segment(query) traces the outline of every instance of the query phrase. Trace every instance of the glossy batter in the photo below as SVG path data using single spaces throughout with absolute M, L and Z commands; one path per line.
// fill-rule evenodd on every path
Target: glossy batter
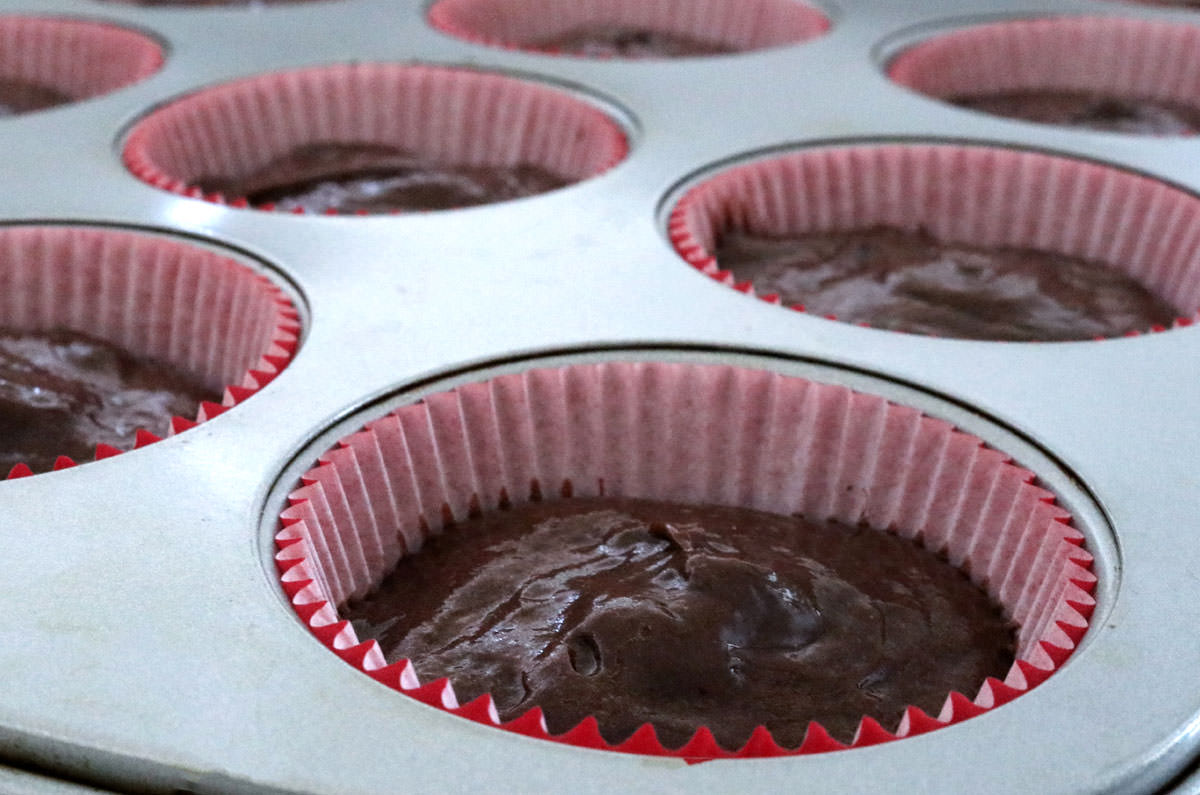
M 374 596 L 341 611 L 364 637 L 377 637 L 390 662 L 410 657 L 423 681 L 449 676 L 461 703 L 490 692 L 504 721 L 516 718 L 535 705 L 543 708 L 551 732 L 562 733 L 594 714 L 607 741 L 620 742 L 648 720 L 668 748 L 681 746 L 704 724 L 724 747 L 735 750 L 763 723 L 783 745 L 799 746 L 810 719 L 822 722 L 836 738 L 849 742 L 862 715 L 871 715 L 893 729 L 910 703 L 935 714 L 952 688 L 973 696 L 987 676 L 1004 677 L 1013 661 L 1014 632 L 997 607 L 959 571 L 913 542 L 874 530 L 728 507 L 683 505 L 600 497 L 528 504 L 474 518 L 430 541 L 419 553 L 403 559 Z
M 1169 326 L 1178 314 L 1170 305 L 1118 270 L 1096 262 L 1027 249 L 993 249 L 939 242 L 924 233 L 884 228 L 859 231 L 811 234 L 795 238 L 773 238 L 732 230 L 722 234 L 715 256 L 719 266 L 731 271 L 737 281 L 751 281 L 759 295 L 778 294 L 786 305 L 802 304 L 809 312 L 873 327 L 954 338 L 1019 341 L 1060 341 L 1115 337 L 1131 331 L 1145 331 L 1156 325 Z
M 3 77 L 0 81 L 0 117 L 10 116 L 50 108 L 70 102 L 72 98 L 58 90 L 26 81 Z
M 525 164 L 514 166 L 457 166 L 430 162 L 393 146 L 368 143 L 323 143 L 308 144 L 271 162 L 250 176 L 227 178 L 202 177 L 194 182 L 207 192 L 218 192 L 230 199 L 246 198 L 253 207 L 273 203 L 278 210 L 302 209 L 316 213 L 324 211 L 382 213 L 398 211 L 440 210 L 503 201 L 553 190 L 571 181 L 537 166 Z
M 1021 91 L 977 96 L 960 96 L 949 99 L 952 104 L 1010 118 L 1091 130 L 1148 135 L 1195 135 L 1200 129 L 1200 108 L 1179 103 L 1145 99 L 1127 99 L 1080 92 L 1046 91 Z
M 51 470 L 58 456 L 65 455 L 79 462 L 92 460 L 97 444 L 105 443 L 125 450 L 133 446 L 137 429 L 144 428 L 162 436 L 167 433 L 171 416 L 193 417 L 201 400 L 219 400 L 220 396 L 171 366 L 136 358 L 102 341 L 68 331 L 36 333 L 0 331 L 0 478 L 18 463 L 26 463 L 36 472 Z
M 697 39 L 674 33 L 614 25 L 597 24 L 579 27 L 553 38 L 540 41 L 533 45 L 535 48 L 589 57 L 648 58 L 663 58 L 714 55 L 732 53 L 736 50 L 720 43 Z

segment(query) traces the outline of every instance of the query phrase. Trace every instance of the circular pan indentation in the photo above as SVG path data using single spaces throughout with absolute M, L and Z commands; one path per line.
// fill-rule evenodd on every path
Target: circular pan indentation
M 35 454 L 58 470 L 90 457 L 105 458 L 186 430 L 220 414 L 266 385 L 285 367 L 296 350 L 299 313 L 285 292 L 263 274 L 215 248 L 160 235 L 97 226 L 0 226 L 0 330 L 16 343 L 5 345 L 0 393 L 4 405 L 3 454 L 15 478 L 51 468 L 26 457 Z M 177 417 L 162 395 L 181 377 L 213 398 L 187 404 L 194 415 Z M 23 349 L 48 336 L 56 338 L 54 352 L 29 358 Z M 47 439 L 64 440 L 76 449 L 56 449 Z M 94 350 L 92 340 L 115 351 Z
M 1200 199 L 1166 183 L 1106 165 L 1038 152 L 959 144 L 885 143 L 820 146 L 758 158 L 697 177 L 669 211 L 668 236 L 682 259 L 713 278 L 763 300 L 823 316 L 878 328 L 966 339 L 1024 341 L 1088 340 L 1192 324 L 1200 304 L 1200 255 L 1194 242 L 1200 234 Z M 794 242 L 830 239 L 862 260 L 808 258 L 800 269 L 789 260 Z M 736 273 L 723 266 L 719 249 L 724 238 L 747 237 L 746 250 L 758 245 L 783 261 L 742 259 Z M 893 245 L 914 247 L 912 261 L 875 255 Z
M 603 0 L 599 2 L 576 2 L 572 0 L 542 0 L 532 3 L 521 0 L 437 0 L 428 12 L 431 25 L 458 38 L 483 44 L 537 52 L 588 57 L 651 58 L 711 55 L 750 51 L 801 43 L 828 31 L 829 19 L 817 9 L 794 0 Z
M 1200 27 L 1170 22 L 1112 17 L 1054 17 L 1005 21 L 978 25 L 932 36 L 894 56 L 886 69 L 893 82 L 928 96 L 962 107 L 1019 120 L 1103 132 L 1164 136 L 1193 136 L 1200 133 L 1200 55 Z
M 110 24 L 64 18 L 3 15 L 0 19 L 0 117 L 46 109 L 106 94 L 144 79 L 157 72 L 164 60 L 160 45 L 142 34 Z
M 323 644 L 372 678 L 434 706 L 489 725 L 500 723 L 492 702 L 484 697 L 460 705 L 446 680 L 422 683 L 412 663 L 386 660 L 374 641 L 362 642 L 337 608 L 372 591 L 401 557 L 448 524 L 499 509 L 505 500 L 558 499 L 569 482 L 572 496 L 609 495 L 745 506 L 886 528 L 943 553 L 989 592 L 1019 625 L 1018 658 L 1005 679 L 977 683 L 978 692 L 949 694 L 937 718 L 911 707 L 897 727 L 863 720 L 851 744 L 852 748 L 918 734 L 955 723 L 1015 698 L 1059 668 L 1084 636 L 1095 603 L 1091 551 L 1097 552 L 1105 599 L 1115 586 L 1116 558 L 1111 534 L 1088 497 L 1036 449 L 978 417 L 913 389 L 838 368 L 753 355 L 647 350 L 570 355 L 520 362 L 431 382 L 355 413 L 315 439 L 280 477 L 264 518 L 279 547 L 275 559 L 284 591 L 301 619 Z M 846 747 L 813 728 L 799 748 L 781 749 L 766 732 L 757 732 L 742 749 L 723 749 L 702 731 L 682 748 L 667 749 L 645 728 L 614 747 L 588 722 L 553 737 L 536 710 L 503 725 L 508 730 L 584 747 L 700 759 L 821 752 Z M 1036 479 L 1051 486 L 1084 521 L 1085 537 Z M 942 413 L 981 431 L 982 439 L 937 416 Z M 1010 461 L 1009 449 L 1037 468 L 1036 474 Z
M 169 104 L 138 122 L 127 137 L 122 155 L 129 170 L 148 184 L 180 194 L 235 206 L 308 212 L 368 214 L 451 207 L 500 201 L 539 193 L 596 176 L 621 161 L 629 150 L 624 130 L 599 108 L 567 92 L 524 79 L 459 68 L 393 64 L 346 64 L 267 74 L 209 88 Z M 299 192 L 282 199 L 292 185 Z

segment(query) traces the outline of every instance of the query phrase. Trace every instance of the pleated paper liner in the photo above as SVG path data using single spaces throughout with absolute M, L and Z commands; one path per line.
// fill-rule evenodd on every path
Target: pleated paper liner
M 1195 10 L 1200 9 L 1200 3 L 1195 0 L 1117 0 L 1117 2 L 1124 2 L 1164 8 L 1171 8 L 1190 9 Z
M 51 17 L 0 15 L 0 83 L 13 83 L 51 92 L 59 96 L 43 98 L 33 109 L 55 106 L 106 94 L 144 79 L 158 71 L 164 61 L 161 47 L 147 36 L 106 23 Z M 0 103 L 8 104 L 0 94 Z
M 429 22 L 438 29 L 459 38 L 486 45 L 553 53 L 556 49 L 543 44 L 578 30 L 605 26 L 681 36 L 694 41 L 710 43 L 735 53 L 801 43 L 826 33 L 830 22 L 820 11 L 795 0 L 601 0 L 595 3 L 565 0 L 438 0 L 429 8 Z
M 1178 313 L 1173 327 L 1193 324 L 1200 302 L 1200 199 L 1160 181 L 1104 165 L 1041 153 L 979 146 L 898 143 L 813 148 L 747 162 L 704 178 L 677 201 L 668 218 L 668 234 L 678 254 L 689 264 L 722 283 L 773 304 L 781 304 L 778 294 L 758 294 L 751 282 L 740 282 L 714 258 L 720 236 L 733 230 L 782 239 L 806 234 L 891 228 L 926 234 L 937 242 L 993 248 L 1029 249 L 1093 261 L 1125 274 Z M 1154 324 L 1138 331 L 1165 331 L 1165 324 Z M 790 308 L 806 311 L 801 303 Z
M 613 362 L 529 370 L 435 394 L 369 422 L 322 455 L 289 498 L 276 539 L 281 582 L 299 616 L 324 645 L 355 667 L 396 690 L 457 715 L 526 735 L 585 747 L 699 760 L 809 753 L 876 744 L 954 724 L 1007 702 L 1041 683 L 1070 655 L 1087 628 L 1095 579 L 1082 537 L 1050 493 L 1033 484 L 1036 476 L 952 425 L 877 396 L 774 372 L 732 366 L 654 362 Z M 576 497 L 606 495 L 698 504 L 725 504 L 890 529 L 944 555 L 990 594 L 1017 626 L 1017 658 L 1003 681 L 991 677 L 969 693 L 949 693 L 937 717 L 910 706 L 896 727 L 864 717 L 850 746 L 835 741 L 815 722 L 798 748 L 782 748 L 761 726 L 742 749 L 721 749 L 705 726 L 682 748 L 665 748 L 648 725 L 615 747 L 603 741 L 593 717 L 564 734 L 550 735 L 539 708 L 502 725 L 489 695 L 461 705 L 449 680 L 421 682 L 409 660 L 388 664 L 375 641 L 360 642 L 350 624 L 339 617 L 338 607 L 369 594 L 404 555 L 417 552 L 428 535 L 480 511 L 495 511 L 503 500 L 524 501 L 533 491 L 554 500 L 565 482 Z
M 169 364 L 223 396 L 220 402 L 201 402 L 194 419 L 175 416 L 162 428 L 137 430 L 136 448 L 158 441 L 162 433 L 176 434 L 225 412 L 270 382 L 286 365 L 296 350 L 299 329 L 298 312 L 286 295 L 266 277 L 214 251 L 161 237 L 109 229 L 61 226 L 14 226 L 0 229 L 0 327 L 17 332 L 71 331 L 104 341 L 136 357 Z M 123 452 L 106 444 L 96 449 L 97 460 Z M 32 475 L 29 467 L 18 463 L 8 477 Z M 72 466 L 77 462 L 61 455 L 54 469 Z
M 323 144 L 376 144 L 397 147 L 438 164 L 461 166 L 538 166 L 573 183 L 598 175 L 624 158 L 628 149 L 624 130 L 599 109 L 565 92 L 525 80 L 460 68 L 377 63 L 326 66 L 261 75 L 203 90 L 153 112 L 134 127 L 125 144 L 123 158 L 130 171 L 145 182 L 173 193 L 241 207 L 249 206 L 244 197 L 207 194 L 193 183 L 204 177 L 239 178 L 250 174 L 303 146 Z
M 1043 90 L 1086 93 L 1115 99 L 1168 102 L 1200 111 L 1200 28 L 1186 24 L 1113 17 L 1059 17 L 1001 22 L 975 26 L 933 37 L 902 52 L 888 66 L 889 77 L 898 84 L 934 98 L 970 97 Z

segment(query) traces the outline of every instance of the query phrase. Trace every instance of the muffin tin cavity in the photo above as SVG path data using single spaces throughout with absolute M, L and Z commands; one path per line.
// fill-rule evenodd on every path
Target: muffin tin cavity
M 532 51 L 588 57 L 653 58 L 714 55 L 756 50 L 799 43 L 821 35 L 829 28 L 829 21 L 820 11 L 794 0 L 606 0 L 584 3 L 567 0 L 438 0 L 429 10 L 429 22 L 442 31 L 469 41 Z
M 1191 25 L 1112 17 L 1065 17 L 1011 21 L 975 26 L 929 38 L 896 56 L 887 68 L 894 82 L 925 95 L 968 108 L 1012 118 L 1084 129 L 1130 134 L 1192 136 L 1200 131 L 1200 28 Z
M 1031 473 L 979 439 L 917 409 L 845 385 L 836 369 L 821 373 L 833 382 L 695 357 L 680 362 L 643 355 L 643 359 L 512 367 L 510 372 L 428 393 L 385 414 L 380 407 L 351 418 L 313 445 L 298 461 L 319 453 L 318 463 L 299 475 L 283 475 L 280 488 L 292 488 L 276 539 L 280 581 L 298 615 L 325 646 L 378 681 L 417 699 L 475 721 L 575 746 L 698 759 L 814 753 L 845 748 L 815 723 L 801 741 L 784 748 L 761 726 L 742 747 L 722 748 L 703 727 L 683 745 L 666 748 L 646 725 L 616 746 L 605 741 L 593 719 L 552 734 L 539 708 L 502 724 L 490 695 L 459 703 L 452 680 L 421 681 L 421 660 L 387 660 L 374 640 L 363 642 L 338 610 L 370 594 L 402 557 L 419 565 L 422 544 L 452 525 L 520 503 L 611 496 L 693 504 L 733 505 L 892 532 L 916 542 L 968 573 L 1017 626 L 1016 661 L 1003 677 L 974 682 L 966 693 L 948 692 L 934 715 L 910 705 L 897 725 L 884 726 L 865 716 L 849 741 L 851 748 L 926 733 L 1006 703 L 1044 680 L 1068 658 L 1087 630 L 1096 579 L 1084 536 Z
M 296 310 L 280 288 L 246 265 L 212 250 L 159 236 L 100 228 L 12 226 L 0 228 L 0 328 L 4 341 L 4 459 L 15 476 L 72 465 L 89 438 L 99 459 L 187 429 L 245 399 L 276 376 L 294 353 L 299 328 Z M 167 403 L 166 391 L 184 391 L 186 382 L 189 394 Z M 37 460 L 23 460 L 17 450 L 37 449 Z M 187 416 L 173 416 L 181 402 L 190 410 Z M 154 369 L 146 374 L 128 356 Z M 73 449 L 53 449 L 56 439 Z M 119 393 L 113 380 L 123 378 Z M 202 402 L 191 394 L 211 396 Z
M 141 34 L 105 23 L 57 18 L 3 15 L 0 19 L 0 117 L 42 110 L 106 94 L 149 77 L 161 67 L 163 60 L 162 50 L 156 42 Z
M 699 178 L 672 207 L 667 234 L 685 261 L 719 281 L 772 303 L 879 328 L 982 340 L 1039 341 L 1087 340 L 1191 324 L 1200 305 L 1200 199 L 1173 186 L 1107 166 L 1042 153 L 974 146 L 899 144 L 815 148 L 754 160 Z M 849 265 L 828 254 L 838 273 L 814 255 L 804 271 L 788 260 L 802 245 L 836 251 Z M 873 271 L 875 251 L 891 247 L 900 252 L 880 274 Z M 917 252 L 903 271 L 894 267 L 912 248 Z
M 622 128 L 597 107 L 562 90 L 506 76 L 455 68 L 357 63 L 262 75 L 201 91 L 152 113 L 133 128 L 124 145 L 124 163 L 143 181 L 172 192 L 236 206 L 302 212 L 367 214 L 450 208 L 505 200 L 539 193 L 596 176 L 620 161 L 629 148 Z

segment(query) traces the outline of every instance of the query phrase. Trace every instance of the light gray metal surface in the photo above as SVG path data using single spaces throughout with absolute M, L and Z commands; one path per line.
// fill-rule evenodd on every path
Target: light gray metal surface
M 784 144 L 897 137 L 957 139 L 1023 145 L 1104 160 L 1200 190 L 1200 142 L 1052 130 L 947 108 L 888 84 L 879 59 L 917 31 L 971 20 L 962 4 L 939 0 L 822 2 L 834 22 L 829 35 L 804 45 L 729 57 L 656 63 L 598 62 L 488 49 L 452 40 L 428 28 L 417 0 L 338 0 L 264 9 L 145 9 L 90 0 L 0 0 L 0 11 L 58 13 L 117 21 L 152 33 L 167 44 L 167 64 L 157 76 L 112 95 L 0 123 L 0 220 L 108 223 L 173 231 L 231 246 L 274 264 L 296 287 L 306 308 L 304 345 L 287 371 L 253 399 L 203 426 L 143 450 L 70 470 L 0 484 L 0 557 L 7 562 L 0 620 L 0 752 L 121 790 L 365 792 L 564 788 L 598 791 L 930 791 L 1140 792 L 1164 787 L 1200 749 L 1200 544 L 1195 544 L 1200 436 L 1200 328 L 1100 343 L 1006 345 L 915 337 L 859 328 L 768 307 L 713 282 L 678 261 L 663 236 L 664 201 L 687 176 L 729 158 Z M 748 350 L 875 373 L 865 383 L 953 419 L 1040 471 L 1091 529 L 1105 585 L 1086 647 L 1037 691 L 957 727 L 883 746 L 812 757 L 694 765 L 557 746 L 482 727 L 426 708 L 356 673 L 306 634 L 275 586 L 262 524 L 275 480 L 300 449 L 353 409 L 439 374 L 521 355 L 646 343 Z M 202 86 L 266 70 L 352 60 L 425 61 L 503 70 L 574 87 L 614 110 L 632 132 L 628 160 L 601 177 L 551 194 L 501 205 L 405 217 L 306 218 L 230 209 L 162 193 L 127 175 L 118 158 L 121 131 L 151 107 Z M 978 0 L 974 16 L 1088 12 L 1196 21 L 1198 15 L 1095 0 L 1042 3 Z

